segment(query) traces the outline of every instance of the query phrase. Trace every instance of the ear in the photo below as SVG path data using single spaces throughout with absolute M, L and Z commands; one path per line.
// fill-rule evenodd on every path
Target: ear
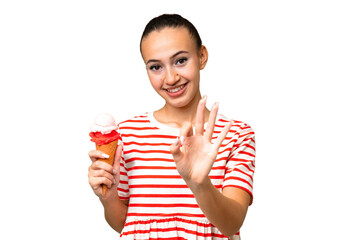
M 208 59 L 208 53 L 207 49 L 203 44 L 200 49 L 200 55 L 199 53 L 200 61 L 200 68 L 201 70 L 204 69 L 207 63 Z

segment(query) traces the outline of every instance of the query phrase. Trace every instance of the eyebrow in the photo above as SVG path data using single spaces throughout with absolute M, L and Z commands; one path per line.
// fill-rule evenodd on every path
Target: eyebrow
M 183 50 L 179 51 L 173 55 L 171 56 L 171 60 L 172 59 L 179 55 L 183 53 L 189 53 L 186 51 Z M 152 62 L 158 62 L 161 60 L 151 59 L 149 60 L 148 60 L 146 64 L 148 64 Z

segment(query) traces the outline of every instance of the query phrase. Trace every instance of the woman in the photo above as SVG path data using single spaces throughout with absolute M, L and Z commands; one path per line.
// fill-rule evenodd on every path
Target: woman
M 243 223 L 248 207 L 252 201 L 252 183 L 254 170 L 255 146 L 254 132 L 247 124 L 229 119 L 217 114 L 219 105 L 215 102 L 210 112 L 206 107 L 206 97 L 201 96 L 199 85 L 200 81 L 200 71 L 207 65 L 208 53 L 195 27 L 187 20 L 178 15 L 164 14 L 150 21 L 146 27 L 141 39 L 140 48 L 150 81 L 154 89 L 165 101 L 165 105 L 159 110 L 132 118 L 119 124 L 122 144 L 117 149 L 114 166 L 108 165 L 96 160 L 104 157 L 100 151 L 90 151 L 89 155 L 92 161 L 89 171 L 89 183 L 104 206 L 106 221 L 120 234 L 122 239 L 240 239 L 239 230 Z M 106 184 L 109 189 L 104 197 L 101 193 L 101 184 Z

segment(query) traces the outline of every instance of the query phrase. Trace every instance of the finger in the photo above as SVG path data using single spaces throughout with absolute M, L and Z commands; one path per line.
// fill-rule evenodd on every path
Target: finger
M 101 183 L 99 179 L 92 177 L 90 178 L 89 176 L 89 184 L 94 191 L 97 191 Z
M 95 191 L 99 189 L 102 184 L 105 184 L 107 186 L 114 180 L 104 177 L 95 177 L 94 174 L 89 172 L 89 183 L 93 190 Z M 111 185 L 110 186 L 111 188 Z
M 182 158 L 183 154 L 180 149 L 181 145 L 180 143 L 180 139 L 178 137 L 175 142 L 175 143 L 170 146 L 170 151 L 174 158 L 174 161 L 178 161 L 177 160 Z
M 91 174 L 90 173 L 91 177 L 103 177 L 107 178 L 112 181 L 114 180 L 114 178 L 113 174 L 106 171 L 102 169 L 98 170 L 94 170 Z
M 102 184 L 106 185 L 108 188 L 112 188 L 111 187 L 113 183 L 113 180 L 111 180 L 105 177 L 94 177 L 89 180 L 89 183 L 94 190 L 98 190 Z M 102 191 L 101 189 L 100 191 Z
M 227 123 L 219 135 L 214 143 L 217 148 L 218 149 L 219 149 L 221 145 L 229 131 L 233 123 L 232 121 L 228 123 Z
M 195 129 L 195 135 L 203 135 L 204 131 L 204 112 L 206 104 L 206 100 L 207 98 L 205 95 L 200 101 L 198 105 L 196 116 Z
M 206 130 L 205 135 L 205 136 L 210 142 L 212 139 L 212 137 L 215 126 L 216 118 L 218 111 L 218 103 L 216 102 L 212 107 L 210 114 L 209 119 Z
M 93 160 L 93 162 L 98 160 L 100 159 L 104 159 L 109 158 L 109 155 L 106 154 L 100 151 L 96 150 L 90 150 L 88 154 L 91 160 L 92 162 Z
M 123 144 L 119 139 L 119 142 L 115 153 L 114 162 L 114 166 L 113 164 L 114 169 L 114 173 L 119 173 L 120 171 L 120 163 L 122 155 L 123 148 Z
M 105 162 L 103 162 L 100 160 L 101 161 L 97 161 L 93 162 L 91 166 L 90 165 L 90 169 L 95 171 L 96 170 L 103 170 L 109 172 L 111 174 L 115 173 L 114 172 L 114 170 L 113 166 L 112 166 Z
M 189 137 L 193 136 L 193 131 L 192 124 L 189 122 L 188 122 L 184 123 L 184 124 L 180 130 L 180 136 L 185 137 Z

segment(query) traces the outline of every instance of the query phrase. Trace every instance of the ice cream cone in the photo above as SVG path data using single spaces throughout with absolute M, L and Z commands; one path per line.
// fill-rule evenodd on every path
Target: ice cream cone
M 90 132 L 89 134 L 93 143 L 94 141 L 96 145 L 96 149 L 108 155 L 109 157 L 105 159 L 99 159 L 99 160 L 107 163 L 113 167 L 115 154 L 117 147 L 118 140 L 120 140 L 120 135 L 118 131 L 118 127 L 115 122 L 115 119 L 109 114 L 103 113 L 98 115 L 95 119 L 94 123 L 90 127 Z M 107 186 L 102 183 L 102 192 L 104 196 L 107 190 Z
M 119 142 L 116 140 L 117 141 L 113 141 L 107 144 L 101 145 L 96 144 L 96 150 L 98 150 L 110 156 L 108 157 L 110 158 L 103 159 L 99 159 L 99 160 L 107 163 L 112 166 L 113 166 L 115 154 L 117 147 L 117 143 Z M 103 184 L 102 186 L 103 194 L 104 195 L 105 195 L 107 190 L 107 186 Z

